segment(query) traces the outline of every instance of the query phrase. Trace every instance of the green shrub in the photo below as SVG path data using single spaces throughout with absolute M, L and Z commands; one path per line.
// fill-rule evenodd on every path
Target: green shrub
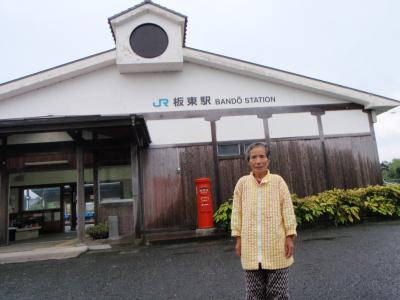
M 86 231 L 87 234 L 93 238 L 91 239 L 103 239 L 108 238 L 109 234 L 109 231 L 108 226 L 106 222 L 104 222 L 87 228 Z
M 388 217 L 386 216 L 400 217 L 400 184 L 392 184 L 381 186 L 369 186 L 365 188 L 358 188 L 345 190 L 341 189 L 334 189 L 325 191 L 318 194 L 303 198 L 299 198 L 296 194 L 291 195 L 298 224 L 314 223 L 327 220 L 336 226 L 343 224 L 349 224 L 361 221 L 366 217 Z M 221 205 L 214 215 L 214 222 L 221 228 L 226 229 L 230 229 L 230 222 L 232 206 L 232 199 L 230 199 Z
M 224 230 L 229 230 L 231 221 L 232 205 L 233 199 L 231 198 L 226 201 L 227 202 L 222 203 L 218 209 L 214 214 L 213 216 L 215 224 L 220 228 Z
M 400 185 L 387 185 L 383 186 L 369 186 L 365 188 L 359 188 L 344 190 L 340 189 L 336 189 L 325 191 L 315 196 L 311 196 L 301 199 L 294 197 L 293 202 L 295 209 L 297 219 L 299 224 L 305 223 L 309 223 L 320 220 L 324 218 L 332 221 L 334 225 L 354 223 L 360 221 L 366 217 L 370 217 L 379 216 L 383 217 L 388 216 L 396 216 L 400 217 Z

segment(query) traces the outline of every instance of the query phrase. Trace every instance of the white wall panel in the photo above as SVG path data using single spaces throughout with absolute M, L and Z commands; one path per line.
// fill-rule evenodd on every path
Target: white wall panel
M 337 134 L 341 134 L 362 133 L 370 132 L 369 122 L 368 118 L 368 114 L 363 112 L 362 110 L 348 110 L 346 111 L 342 110 L 340 111 L 328 111 L 322 116 L 322 120 L 323 130 L 325 135 Z
M 270 134 L 271 139 L 272 138 L 289 137 L 308 136 L 318 135 L 318 126 L 316 117 L 308 113 L 293 113 L 289 114 L 275 114 L 270 118 L 268 122 Z
M 183 119 L 161 120 L 151 120 L 147 121 L 147 125 L 152 142 L 151 145 L 170 144 L 195 143 L 204 142 L 212 142 L 210 123 L 202 118 L 192 118 L 190 119 Z
M 224 117 L 216 122 L 217 141 L 229 141 L 238 140 L 261 139 L 265 138 L 263 123 L 262 119 L 257 118 L 257 116 L 236 116 L 234 117 Z

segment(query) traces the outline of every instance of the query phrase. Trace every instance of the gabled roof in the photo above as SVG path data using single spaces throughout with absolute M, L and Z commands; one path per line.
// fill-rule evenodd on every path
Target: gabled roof
M 145 5 L 149 4 L 164 10 L 173 14 L 177 16 L 181 17 L 185 19 L 184 30 L 183 41 L 183 45 L 181 46 L 185 46 L 186 37 L 187 25 L 187 16 L 175 11 L 168 8 L 155 3 L 150 0 L 146 0 L 141 3 L 119 13 L 112 16 L 108 18 L 108 21 L 110 28 L 114 41 L 116 40 L 115 38 L 115 34 L 112 26 L 111 21 L 117 18 L 141 7 Z
M 183 57 L 185 62 L 189 62 L 222 70 L 283 85 L 297 88 L 308 91 L 341 99 L 360 104 L 366 108 L 376 110 L 377 113 L 381 113 L 395 107 L 400 106 L 400 101 L 363 91 L 324 81 L 257 64 L 191 48 L 185 47 L 183 50 Z M 0 101 L 9 98 L 66 80 L 115 64 L 116 53 L 115 48 L 107 51 L 65 64 L 8 82 L 4 83 L 0 85 Z
M 367 109 L 374 109 L 378 114 L 400 105 L 400 101 L 390 98 L 328 82 L 290 72 L 229 57 L 187 47 L 185 47 L 183 53 L 184 57 L 184 61 L 195 63 L 230 72 L 271 82 L 304 90 L 311 92 L 334 97 L 342 99 L 362 105 Z
M 70 62 L 51 68 L 13 80 L 0 84 L 0 101 L 9 98 L 51 85 L 61 81 L 66 80 L 104 68 L 115 64 L 116 58 L 115 49 L 111 49 L 103 52 Z

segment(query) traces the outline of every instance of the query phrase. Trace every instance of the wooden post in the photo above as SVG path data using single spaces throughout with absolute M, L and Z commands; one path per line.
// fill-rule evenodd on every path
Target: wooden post
M 375 176 L 376 184 L 380 184 L 381 185 L 383 184 L 383 180 L 381 170 L 379 158 L 379 154 L 377 146 L 376 137 L 374 129 L 374 124 L 376 121 L 376 114 L 375 112 L 371 110 L 366 110 L 368 111 L 365 111 L 368 115 L 370 130 L 371 137 L 374 143 L 374 150 L 376 158 L 375 165 Z
M 143 172 L 142 157 L 143 145 L 141 140 L 140 145 L 137 149 L 137 153 L 138 173 L 138 187 L 139 185 L 138 194 L 138 200 L 139 198 L 138 205 L 139 216 L 138 220 L 139 222 L 138 227 L 140 235 L 144 234 L 144 206 L 143 185 Z
M 265 135 L 265 140 L 267 144 L 270 144 L 271 141 L 269 129 L 268 119 L 272 117 L 272 114 L 259 114 L 261 115 L 257 115 L 257 117 L 263 120 L 264 133 Z M 269 147 L 271 147 L 270 145 Z
M 325 168 L 325 176 L 326 188 L 327 190 L 331 188 L 328 163 L 327 152 L 326 148 L 324 132 L 323 131 L 322 120 L 321 116 L 325 114 L 325 112 L 323 111 L 314 111 L 310 113 L 317 117 L 318 128 L 319 136 L 323 153 L 323 156 Z
M 85 237 L 85 204 L 84 181 L 84 169 L 83 162 L 84 156 L 83 158 L 84 153 L 82 145 L 77 145 L 76 150 L 76 162 L 77 178 L 77 182 L 76 186 L 77 191 L 78 225 L 78 230 L 77 234 L 78 238 L 78 243 L 84 243 Z
M 0 157 L 0 245 L 8 245 L 8 224 L 9 220 L 8 203 L 9 181 L 9 177 L 8 173 L 6 169 L 5 160 Z
M 141 221 L 141 210 L 142 212 L 141 206 L 142 206 L 140 194 L 140 185 L 139 183 L 140 179 L 139 164 L 138 162 L 139 158 L 138 153 L 139 147 L 132 140 L 130 143 L 131 171 L 132 181 L 132 191 L 133 209 L 132 214 L 133 212 L 133 220 L 132 231 L 134 238 L 140 238 L 141 232 L 140 233 L 141 225 L 140 227 Z
M 76 205 L 77 198 L 76 193 L 76 189 L 75 185 L 71 185 L 71 189 L 70 202 L 71 206 L 70 207 L 71 215 L 70 230 L 72 231 L 76 231 L 77 222 Z
M 99 208 L 100 196 L 99 175 L 99 171 L 98 152 L 94 150 L 93 155 L 93 185 L 94 205 L 94 216 L 95 224 L 99 224 Z
M 218 116 L 209 116 L 205 118 L 205 120 L 210 122 L 212 140 L 213 156 L 214 175 L 215 177 L 215 193 L 216 197 L 215 197 L 213 205 L 215 210 L 218 209 L 218 208 L 221 203 L 221 198 L 220 200 L 221 195 L 220 176 L 219 170 L 218 149 L 217 143 L 216 128 L 216 121 L 220 119 L 220 117 Z

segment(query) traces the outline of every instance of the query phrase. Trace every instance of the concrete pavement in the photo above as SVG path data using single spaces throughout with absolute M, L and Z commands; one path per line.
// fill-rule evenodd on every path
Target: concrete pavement
M 63 260 L 53 260 L 0 265 L 0 299 L 94 299 L 219 299 L 244 299 L 244 278 L 239 260 L 234 251 L 234 241 L 228 237 L 217 240 L 174 244 L 144 246 L 137 247 L 131 244 L 119 245 L 104 251 L 88 251 L 75 258 Z M 290 287 L 291 299 L 319 300 L 354 299 L 366 300 L 373 299 L 400 300 L 400 221 L 389 221 L 363 224 L 345 227 L 311 228 L 299 231 L 299 236 L 295 245 L 295 262 L 290 273 Z
M 0 264 L 21 262 L 36 261 L 55 259 L 64 259 L 69 258 L 76 257 L 88 250 L 88 246 L 67 246 L 69 247 L 64 247 L 42 248 L 24 251 L 10 252 L 0 253 Z
M 64 259 L 76 257 L 89 250 L 100 250 L 111 249 L 111 246 L 103 241 L 99 242 L 88 240 L 85 244 L 79 245 L 76 239 L 71 239 L 67 240 L 44 241 L 46 242 L 31 240 L 24 243 L 17 243 L 2 247 L 0 247 L 0 264 L 15 263 L 35 261 Z
M 98 251 L 112 249 L 111 245 L 130 244 L 134 245 L 140 243 L 140 241 L 134 241 L 132 237 L 127 236 L 116 239 L 93 240 L 87 236 L 84 244 L 78 244 L 77 239 L 70 236 L 58 234 L 53 237 L 54 241 L 50 235 L 50 240 L 45 241 L 32 239 L 26 242 L 19 242 L 6 246 L 0 248 L 0 264 L 47 260 L 58 259 L 64 259 L 76 257 L 87 251 Z M 162 233 L 149 235 L 146 239 L 148 245 L 155 243 L 168 243 L 180 241 L 194 241 L 199 239 L 218 238 L 227 234 L 212 231 L 208 233 L 199 233 L 196 231 L 180 231 L 182 232 Z

